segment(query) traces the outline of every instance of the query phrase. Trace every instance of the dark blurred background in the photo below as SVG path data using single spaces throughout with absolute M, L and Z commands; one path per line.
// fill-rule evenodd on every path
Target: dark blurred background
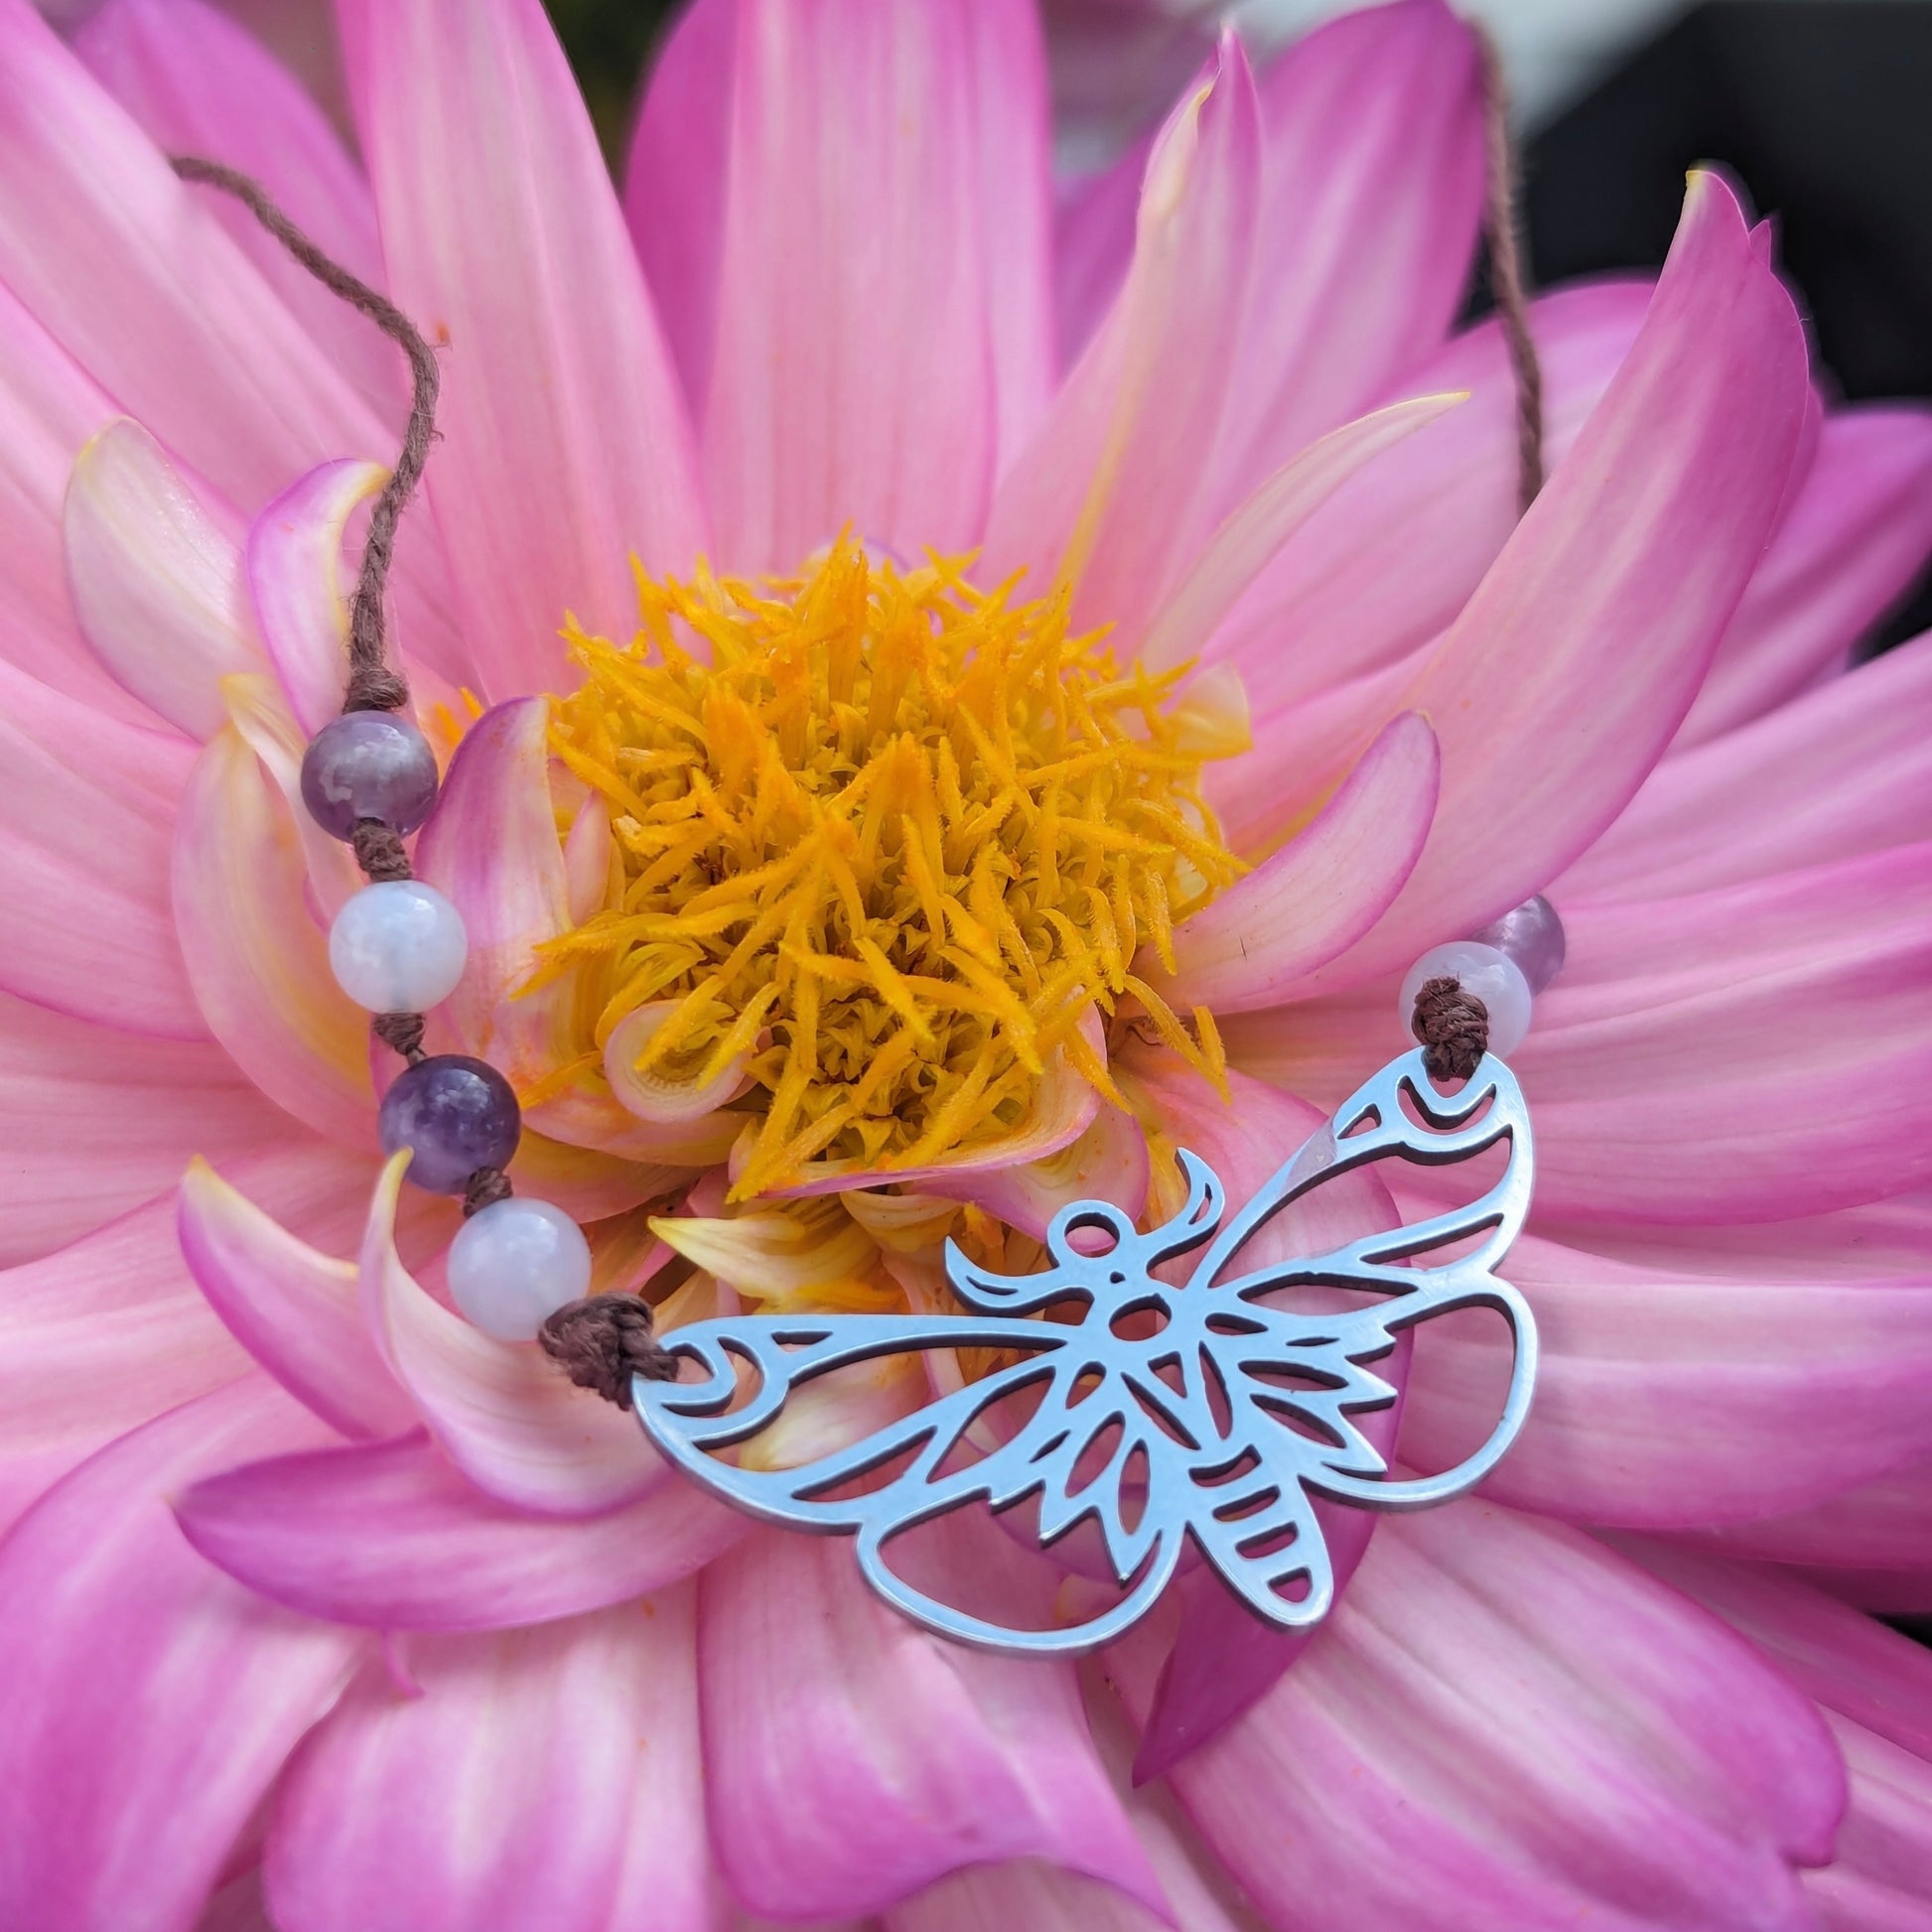
M 1661 263 L 1678 217 L 1687 168 L 1706 160 L 1724 164 L 1779 227 L 1781 263 L 1811 324 L 1822 371 L 1847 399 L 1932 395 L 1932 4 L 1925 0 L 1707 0 L 1664 26 L 1533 135 L 1525 156 L 1529 247 L 1539 281 Z M 621 157 L 641 71 L 673 6 L 664 0 L 547 0 L 611 156 Z M 1890 642 L 1932 626 L 1932 586 L 1895 616 L 1875 642 Z M 1058 13 L 1069 36 L 1109 13 L 1094 0 L 1067 0 Z M 1135 9 L 1110 0 L 1114 21 Z

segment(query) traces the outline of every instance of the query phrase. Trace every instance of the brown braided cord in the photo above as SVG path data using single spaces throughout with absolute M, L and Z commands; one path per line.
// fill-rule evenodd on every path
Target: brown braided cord
M 1482 75 L 1486 145 L 1486 190 L 1484 224 L 1491 287 L 1515 384 L 1518 434 L 1518 514 L 1528 510 L 1544 483 L 1542 374 L 1527 320 L 1528 274 L 1518 212 L 1520 181 L 1516 147 L 1511 135 L 1508 97 L 1499 54 L 1488 30 L 1472 22 Z
M 275 203 L 264 188 L 247 174 L 201 156 L 174 156 L 170 165 L 182 181 L 212 187 L 240 201 L 275 239 L 326 288 L 357 310 L 403 349 L 412 370 L 412 406 L 400 453 L 371 513 L 349 617 L 348 665 L 343 711 L 397 710 L 408 702 L 408 684 L 386 658 L 384 599 L 399 516 L 421 477 L 432 440 L 441 372 L 427 341 L 399 308 L 323 251 Z M 370 882 L 406 882 L 414 873 L 401 836 L 378 820 L 364 819 L 352 827 L 351 842 L 357 864 Z M 422 1057 L 423 1020 L 419 1014 L 383 1014 L 372 1020 L 372 1034 L 413 1064 Z M 498 1174 L 501 1198 L 509 1182 Z
M 613 1293 L 589 1297 L 566 1305 L 548 1316 L 539 1334 L 540 1345 L 572 1382 L 626 1410 L 631 1406 L 631 1381 L 635 1377 L 659 1381 L 676 1380 L 678 1371 L 675 1357 L 654 1339 L 650 1307 L 636 1296 Z
M 1428 980 L 1418 992 L 1411 1024 L 1415 1036 L 1425 1047 L 1424 1064 L 1431 1077 L 1437 1081 L 1469 1079 L 1487 1050 L 1489 1031 L 1487 1008 L 1480 999 L 1464 991 L 1455 977 L 1444 976 Z
M 351 843 L 359 867 L 372 881 L 389 882 L 408 880 L 413 876 L 410 859 L 399 834 L 378 819 L 359 819 L 352 828 Z
M 383 601 L 399 514 L 419 482 L 432 440 L 440 371 L 430 345 L 400 309 L 324 252 L 274 202 L 258 182 L 237 170 L 200 156 L 174 156 L 170 163 L 181 180 L 214 187 L 241 202 L 269 233 L 325 287 L 360 312 L 402 348 L 412 366 L 412 406 L 403 442 L 391 475 L 372 511 L 350 614 L 348 649 L 349 669 L 343 710 L 396 710 L 408 701 L 407 683 L 386 661 Z

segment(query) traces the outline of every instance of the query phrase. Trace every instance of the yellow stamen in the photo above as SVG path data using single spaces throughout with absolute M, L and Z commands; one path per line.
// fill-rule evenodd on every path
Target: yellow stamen
M 795 1181 L 806 1163 L 823 1158 L 900 1170 L 981 1146 L 1023 1127 L 1053 1052 L 1116 1103 L 1120 1095 L 1078 1023 L 1131 1001 L 1203 1072 L 1220 1072 L 1220 1044 L 1202 1014 L 1191 1034 L 1131 969 L 1143 940 L 1169 961 L 1173 926 L 1240 873 L 1199 793 L 1195 734 L 1170 720 L 1179 671 L 1157 676 L 1116 664 L 1096 634 L 1069 635 L 1065 593 L 1031 603 L 968 585 L 958 558 L 902 569 L 843 539 L 798 581 L 756 587 L 699 573 L 688 583 L 639 579 L 641 629 L 626 645 L 567 631 L 586 683 L 552 710 L 557 759 L 608 805 L 616 838 L 606 907 L 550 945 L 535 984 L 575 974 L 596 1045 L 645 1001 L 672 1003 L 641 1054 L 669 1076 L 703 1080 L 742 1057 L 752 1083 L 737 1199 Z

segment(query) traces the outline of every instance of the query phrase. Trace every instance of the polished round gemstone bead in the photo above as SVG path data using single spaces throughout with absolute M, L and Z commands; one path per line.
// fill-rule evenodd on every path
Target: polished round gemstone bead
M 1488 1050 L 1505 1058 L 1526 1036 L 1532 1016 L 1533 994 L 1523 971 L 1507 953 L 1492 945 L 1460 939 L 1433 948 L 1416 961 L 1404 979 L 1400 997 L 1400 1017 L 1405 1033 L 1409 1031 L 1418 992 L 1431 980 L 1443 977 L 1454 978 L 1465 992 L 1482 1001 L 1488 1016 Z
M 329 944 L 331 966 L 343 991 L 358 1005 L 374 1013 L 423 1013 L 446 999 L 460 982 L 467 960 L 468 940 L 462 917 L 447 897 L 419 880 L 372 883 L 353 895 L 343 906 L 332 925 Z
M 315 822 L 334 837 L 348 842 L 359 819 L 375 820 L 399 834 L 411 833 L 427 820 L 437 795 L 438 775 L 434 754 L 426 738 L 412 723 L 388 711 L 355 711 L 333 718 L 310 742 L 302 761 L 301 782 L 304 801 Z
M 378 1114 L 378 1134 L 384 1153 L 392 1155 L 406 1146 L 414 1151 L 406 1178 L 428 1190 L 459 1195 L 478 1169 L 507 1167 L 520 1136 L 520 1109 L 509 1083 L 489 1063 L 470 1056 L 447 1054 L 425 1058 L 401 1073 L 385 1094 Z
M 1541 993 L 1552 981 L 1565 963 L 1567 941 L 1562 919 L 1548 899 L 1538 894 L 1471 936 L 1473 940 L 1498 948 L 1516 961 L 1533 993 Z
M 502 1340 L 533 1340 L 549 1313 L 589 1293 L 592 1263 L 589 1246 L 578 1224 L 558 1207 L 544 1201 L 514 1195 L 483 1208 L 468 1219 L 453 1241 L 447 1263 L 449 1289 L 456 1306 L 476 1326 Z

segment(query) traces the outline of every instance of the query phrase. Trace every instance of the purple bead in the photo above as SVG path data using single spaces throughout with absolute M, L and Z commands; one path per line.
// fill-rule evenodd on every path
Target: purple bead
M 333 718 L 310 742 L 303 759 L 301 780 L 304 802 L 315 821 L 332 836 L 348 842 L 358 820 L 373 819 L 402 835 L 413 831 L 425 822 L 437 798 L 438 774 L 434 754 L 425 736 L 411 723 L 387 711 L 355 711 Z
M 510 1085 L 496 1069 L 481 1059 L 454 1054 L 428 1057 L 405 1070 L 388 1089 L 379 1108 L 378 1133 L 383 1152 L 392 1155 L 406 1146 L 414 1151 L 406 1178 L 428 1191 L 462 1194 L 471 1175 L 481 1168 L 505 1168 L 516 1151 L 520 1133 L 520 1108 Z
M 1539 894 L 1472 935 L 1471 939 L 1502 951 L 1514 961 L 1534 993 L 1542 993 L 1562 968 L 1566 955 L 1566 937 L 1561 918 L 1550 901 Z

